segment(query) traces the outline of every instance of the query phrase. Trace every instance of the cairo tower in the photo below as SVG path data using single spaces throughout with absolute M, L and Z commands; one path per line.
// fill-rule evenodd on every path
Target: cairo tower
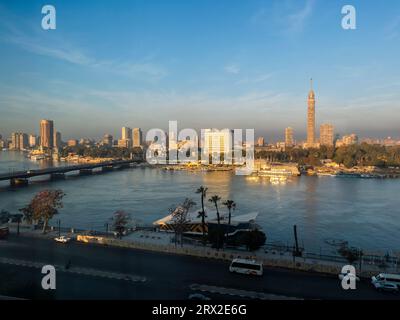
M 310 91 L 308 95 L 308 102 L 307 123 L 307 146 L 312 148 L 315 144 L 315 94 L 313 90 L 313 81 L 311 78 L 311 87 Z

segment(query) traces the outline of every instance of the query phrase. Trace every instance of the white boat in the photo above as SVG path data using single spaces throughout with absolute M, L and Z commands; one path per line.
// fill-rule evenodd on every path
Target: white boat
M 331 173 L 325 172 L 317 172 L 317 175 L 320 176 L 328 176 L 333 177 L 336 175 Z
M 36 161 L 42 160 L 46 159 L 46 156 L 44 155 L 31 155 L 30 158 L 31 160 Z
M 262 169 L 258 171 L 257 170 L 257 175 L 262 176 L 292 176 L 292 171 L 285 169 L 276 168 L 272 168 L 269 170 Z
M 239 215 L 231 215 L 231 223 L 232 224 L 228 225 L 228 213 L 220 214 L 220 224 L 225 228 L 229 229 L 228 235 L 232 235 L 239 231 L 245 231 L 252 230 L 256 227 L 255 221 L 258 215 L 258 212 L 250 212 L 250 213 Z M 187 214 L 187 227 L 188 231 L 185 233 L 192 234 L 202 234 L 203 230 L 202 225 L 202 219 L 198 213 L 201 209 L 196 210 L 192 211 Z M 170 214 L 165 217 L 154 222 L 153 221 L 153 225 L 159 227 L 161 231 L 165 231 L 172 232 L 174 231 L 174 214 Z M 209 227 L 216 226 L 218 222 L 217 219 L 216 211 L 212 210 L 206 209 L 206 213 L 207 217 L 205 219 L 207 231 Z

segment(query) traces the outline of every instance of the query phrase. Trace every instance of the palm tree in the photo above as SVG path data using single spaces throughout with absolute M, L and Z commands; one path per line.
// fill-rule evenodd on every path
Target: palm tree
M 228 220 L 228 225 L 232 224 L 231 223 L 231 212 L 232 208 L 234 211 L 236 207 L 236 203 L 232 200 L 227 200 L 222 204 L 225 205 L 228 209 L 229 213 Z
M 217 218 L 218 228 L 216 232 L 217 240 L 217 245 L 218 251 L 221 246 L 222 246 L 224 239 L 224 233 L 221 229 L 220 220 L 220 216 L 218 208 L 218 203 L 221 199 L 222 198 L 217 195 L 213 195 L 209 200 L 210 202 L 214 203 L 216 210 Z
M 201 217 L 202 221 L 202 225 L 203 239 L 205 241 L 206 224 L 205 222 L 206 214 L 204 206 L 204 199 L 206 198 L 207 190 L 209 189 L 203 186 L 200 186 L 196 191 L 197 194 L 201 194 L 201 203 L 202 209 L 199 213 L 198 217 Z
M 213 203 L 214 203 L 216 210 L 218 226 L 220 226 L 220 216 L 218 208 L 218 203 L 221 199 L 222 198 L 217 195 L 212 196 L 209 200 L 209 201 Z
M 225 205 L 228 209 L 229 213 L 228 218 L 228 228 L 226 228 L 226 232 L 225 237 L 228 238 L 228 233 L 230 228 L 231 222 L 231 212 L 233 208 L 233 211 L 236 207 L 236 203 L 232 200 L 227 200 L 222 204 Z

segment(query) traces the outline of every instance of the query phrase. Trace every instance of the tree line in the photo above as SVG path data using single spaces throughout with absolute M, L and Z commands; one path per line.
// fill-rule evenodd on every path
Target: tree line
M 80 145 L 76 146 L 68 146 L 63 148 L 60 152 L 60 157 L 67 157 L 70 153 L 78 155 L 83 157 L 104 158 L 119 158 L 117 159 L 129 158 L 133 154 L 137 158 L 143 158 L 143 150 L 139 147 L 130 148 L 126 148 L 103 146 L 89 146 Z
M 256 152 L 255 158 L 267 159 L 273 162 L 296 162 L 300 165 L 306 165 L 317 166 L 321 165 L 321 160 L 325 160 L 330 159 L 349 168 L 356 166 L 375 166 L 383 168 L 393 166 L 400 166 L 400 146 L 391 146 L 375 145 L 364 143 L 346 146 L 336 147 L 321 146 L 321 147 L 317 149 L 288 148 L 284 151 L 262 151 Z

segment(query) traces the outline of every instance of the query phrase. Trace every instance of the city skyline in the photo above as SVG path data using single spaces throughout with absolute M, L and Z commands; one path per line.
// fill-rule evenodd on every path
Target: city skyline
M 292 127 L 285 127 L 284 132 L 283 139 L 272 141 L 264 136 L 256 136 L 254 143 L 259 146 L 271 144 L 276 144 L 279 148 L 284 147 L 300 146 L 305 149 L 310 148 L 318 148 L 321 146 L 334 146 L 349 145 L 360 141 L 359 136 L 355 133 L 348 133 L 342 134 L 335 132 L 335 125 L 328 123 L 322 123 L 319 127 L 319 132 L 317 131 L 316 124 L 317 113 L 316 104 L 316 95 L 313 89 L 313 80 L 311 77 L 310 82 L 310 89 L 307 96 L 306 127 L 307 134 L 305 140 L 297 139 Z M 142 129 L 138 127 L 132 129 L 127 126 L 123 126 L 120 130 L 120 140 L 116 134 L 117 139 L 113 139 L 113 135 L 105 132 L 101 138 L 75 136 L 64 141 L 68 145 L 75 145 L 79 143 L 78 138 L 84 141 L 100 142 L 102 144 L 110 146 L 114 145 L 119 147 L 128 148 L 141 146 L 143 139 Z M 39 132 L 40 146 L 46 148 L 60 148 L 62 141 L 60 132 L 54 130 L 54 120 L 42 119 L 39 125 Z M 13 131 L 9 140 L 16 149 L 24 149 L 25 145 L 36 146 L 36 143 L 32 144 L 30 140 L 34 137 L 36 142 L 37 135 L 34 133 L 28 134 L 24 132 L 19 132 Z M 364 137 L 360 140 L 368 143 L 389 144 L 393 143 L 400 144 L 400 139 L 396 143 L 396 138 L 388 136 L 381 139 L 374 137 Z M 212 130 L 223 131 L 227 128 L 203 128 L 200 130 Z M 2 141 L 2 136 L 0 133 L 0 141 Z M 165 129 L 164 132 L 169 132 Z
M 298 141 L 306 138 L 304 110 L 309 77 L 315 78 L 315 89 L 318 93 L 316 129 L 323 123 L 334 123 L 335 132 L 346 134 L 354 132 L 363 137 L 399 137 L 397 112 L 400 100 L 397 76 L 399 69 L 397 57 L 399 23 L 393 9 L 381 8 L 377 22 L 373 1 L 353 1 L 358 13 L 358 29 L 351 31 L 344 31 L 340 25 L 342 4 L 308 0 L 304 1 L 266 1 L 237 3 L 233 6 L 207 1 L 182 5 L 172 1 L 166 5 L 159 1 L 151 1 L 136 8 L 135 2 L 125 3 L 124 14 L 115 6 L 100 4 L 65 4 L 59 1 L 53 3 L 59 15 L 57 30 L 46 32 L 40 28 L 42 3 L 35 1 L 27 3 L 20 1 L 0 2 L 0 47 L 2 51 L 0 89 L 1 135 L 8 136 L 17 130 L 37 134 L 36 123 L 45 118 L 53 119 L 65 139 L 80 137 L 101 138 L 105 132 L 117 137 L 121 126 L 141 127 L 145 131 L 151 128 L 166 128 L 169 120 L 177 120 L 183 127 L 202 128 L 255 128 L 257 136 L 264 136 L 269 141 L 284 140 L 284 127 L 292 127 Z M 106 21 L 101 17 L 105 14 L 115 18 Z M 199 35 L 193 40 L 191 34 Z

